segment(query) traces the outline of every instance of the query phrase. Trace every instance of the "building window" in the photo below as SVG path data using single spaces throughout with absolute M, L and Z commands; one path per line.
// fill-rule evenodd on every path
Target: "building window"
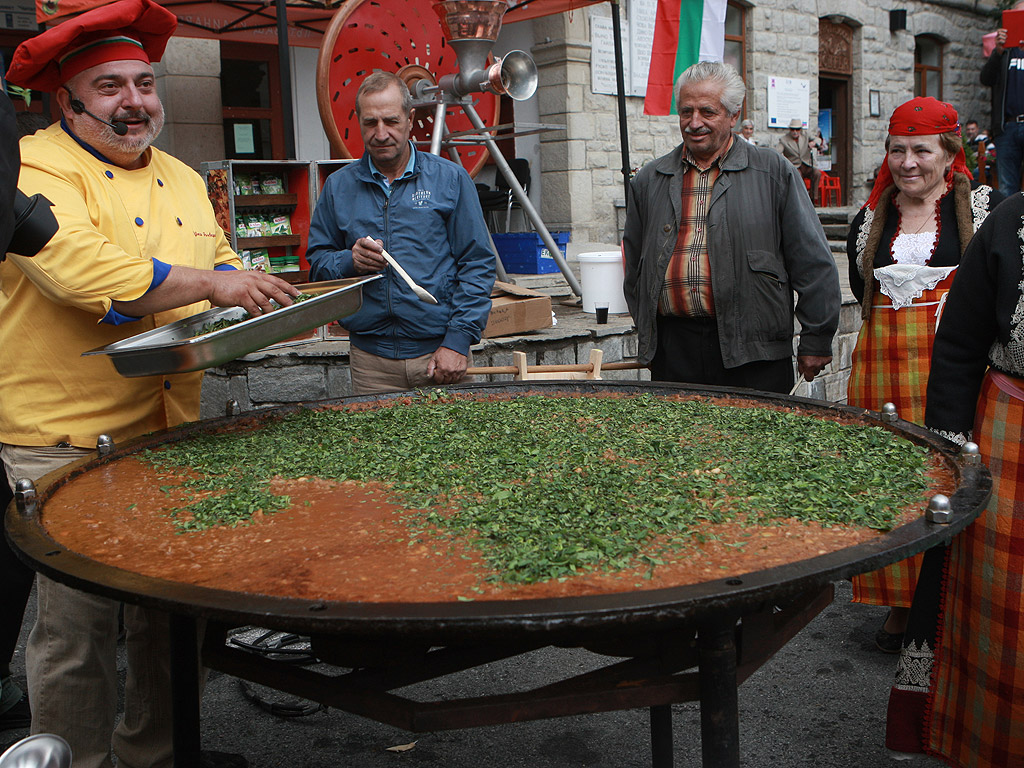
M 746 82 L 745 54 L 746 48 L 746 8 L 734 2 L 728 2 L 725 25 L 724 62 L 732 65 Z
M 943 71 L 943 62 L 942 41 L 932 36 L 925 35 L 915 37 L 915 53 L 914 92 L 915 96 L 930 96 L 942 101 Z
M 272 46 L 221 42 L 221 82 L 225 152 L 227 158 L 259 160 L 284 159 L 284 142 L 280 100 L 280 85 L 277 48 Z

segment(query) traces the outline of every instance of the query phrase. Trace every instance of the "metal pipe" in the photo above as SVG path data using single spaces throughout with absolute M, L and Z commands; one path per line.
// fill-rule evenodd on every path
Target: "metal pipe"
M 615 62 L 617 93 L 617 103 L 623 179 L 625 199 L 628 205 L 630 189 L 629 185 L 631 169 L 630 165 L 624 77 L 623 56 L 621 38 L 621 28 L 619 4 L 618 0 L 611 0 L 611 13 L 613 32 L 613 43 Z
M 447 106 L 442 93 L 437 101 L 435 108 L 433 131 L 432 130 L 430 153 L 436 156 L 440 155 L 441 142 L 444 131 Z
M 285 0 L 276 0 L 275 6 L 276 12 L 279 64 L 280 93 L 284 135 L 284 150 L 286 159 L 296 159 L 296 150 L 294 120 L 294 110 L 292 100 L 291 74 L 289 40 L 287 16 L 287 5 Z
M 460 105 L 473 124 L 480 132 L 496 164 L 506 179 L 513 193 L 549 251 L 574 294 L 582 299 L 582 288 L 571 270 L 557 245 L 508 164 L 494 140 L 486 130 L 486 127 L 471 103 L 465 102 Z
M 488 238 L 491 249 L 495 256 L 496 275 L 497 279 L 504 282 L 508 282 L 508 277 L 500 258 L 495 244 L 492 235 L 488 229 Z

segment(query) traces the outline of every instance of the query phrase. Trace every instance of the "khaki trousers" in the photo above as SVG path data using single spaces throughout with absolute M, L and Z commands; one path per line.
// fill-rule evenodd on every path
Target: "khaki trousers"
M 44 576 L 37 575 L 38 618 L 29 636 L 26 652 L 27 677 L 32 711 L 31 733 L 54 733 L 66 739 L 72 748 L 75 768 L 113 768 L 111 749 L 118 757 L 118 768 L 163 768 L 173 765 L 170 683 L 169 617 L 163 612 L 129 605 L 125 606 L 127 673 L 125 685 L 125 713 L 117 724 L 117 666 L 118 602 L 69 588 Z M 11 482 L 24 478 L 34 480 L 92 452 L 84 448 L 1 446 L 0 454 Z
M 418 357 L 401 360 L 380 357 L 350 346 L 350 370 L 353 395 L 364 395 L 378 393 L 399 392 L 424 387 L 437 386 L 427 374 L 427 368 L 433 353 Z M 473 382 L 473 377 L 463 377 L 460 384 Z M 472 352 L 469 353 L 468 365 L 472 366 Z

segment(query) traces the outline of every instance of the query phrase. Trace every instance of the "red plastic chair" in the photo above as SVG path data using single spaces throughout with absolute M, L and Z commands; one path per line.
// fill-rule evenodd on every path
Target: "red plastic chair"
M 819 194 L 820 206 L 824 207 L 837 206 L 841 205 L 841 186 L 840 179 L 825 172 L 822 172 L 819 183 Z

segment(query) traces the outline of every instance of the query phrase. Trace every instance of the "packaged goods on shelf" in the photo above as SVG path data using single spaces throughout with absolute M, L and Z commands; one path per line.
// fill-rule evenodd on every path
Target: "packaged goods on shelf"
M 267 172 L 259 173 L 259 180 L 260 192 L 263 194 L 281 194 L 285 192 L 282 178 L 279 174 Z
M 290 223 L 290 218 L 284 214 L 280 214 L 269 217 L 267 226 L 265 228 L 265 234 L 270 235 L 285 235 L 292 234 Z
M 251 269 L 268 273 L 272 271 L 268 249 L 260 248 L 262 249 L 253 249 L 249 251 L 249 256 Z

